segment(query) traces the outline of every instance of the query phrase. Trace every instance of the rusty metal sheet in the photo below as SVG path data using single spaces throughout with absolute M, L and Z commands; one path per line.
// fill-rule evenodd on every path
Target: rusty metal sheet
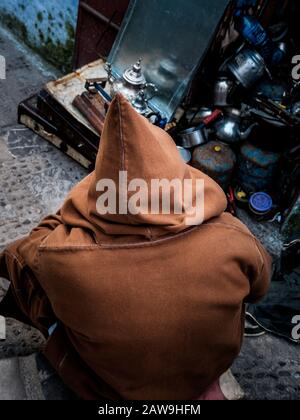
M 75 70 L 80 67 L 99 58 L 107 58 L 119 30 L 130 1 L 131 0 L 80 0 L 79 4 L 74 61 L 73 64 Z

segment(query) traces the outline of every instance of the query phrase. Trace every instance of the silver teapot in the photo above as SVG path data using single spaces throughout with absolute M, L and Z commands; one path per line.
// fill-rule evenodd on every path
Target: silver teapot
M 125 70 L 121 78 L 115 78 L 112 73 L 112 65 L 109 63 L 106 64 L 105 69 L 108 74 L 108 82 L 110 86 L 110 94 L 113 98 L 117 92 L 124 94 L 123 95 L 129 102 L 134 103 L 137 97 L 141 91 L 147 92 L 147 91 L 152 90 L 152 96 L 145 96 L 145 100 L 148 101 L 154 97 L 158 91 L 156 87 L 153 83 L 147 83 L 144 75 L 142 71 L 141 60 L 140 58 L 134 65 Z
M 219 77 L 216 82 L 214 87 L 213 102 L 214 106 L 219 107 L 226 107 L 232 105 L 231 98 L 232 95 L 235 87 L 235 83 L 233 81 L 226 77 Z
M 271 76 L 263 58 L 258 52 L 252 49 L 247 48 L 243 48 L 237 55 L 228 62 L 228 68 L 235 77 L 241 84 L 244 88 L 249 89 L 259 81 L 266 73 Z
M 259 124 L 255 123 L 248 127 L 245 131 L 241 131 L 241 113 L 239 109 L 233 108 L 229 108 L 224 112 L 226 112 L 222 119 L 216 122 L 214 129 L 215 129 L 215 133 L 217 138 L 222 141 L 230 144 L 239 142 L 247 139 L 250 135 L 254 127 L 255 127 Z
M 138 113 L 144 116 L 148 116 L 146 115 L 150 112 L 148 104 L 148 100 L 146 96 L 144 89 L 140 90 L 135 98 L 131 103 Z

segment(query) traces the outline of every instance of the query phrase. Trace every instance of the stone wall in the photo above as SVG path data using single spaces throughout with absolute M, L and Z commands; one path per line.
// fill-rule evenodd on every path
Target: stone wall
M 0 3 L 0 21 L 4 25 L 39 54 L 55 66 L 65 72 L 70 70 L 72 66 L 72 61 L 78 5 L 78 0 L 7 0 Z

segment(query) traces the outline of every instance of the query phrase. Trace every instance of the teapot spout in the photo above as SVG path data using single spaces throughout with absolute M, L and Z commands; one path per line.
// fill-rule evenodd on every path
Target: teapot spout
M 252 132 L 254 128 L 258 126 L 258 123 L 254 123 L 248 127 L 245 131 L 241 133 L 240 137 L 243 141 L 248 139 L 248 138 Z

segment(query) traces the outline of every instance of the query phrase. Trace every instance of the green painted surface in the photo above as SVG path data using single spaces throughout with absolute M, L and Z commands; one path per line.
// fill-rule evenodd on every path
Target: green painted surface
M 23 0 L 8 0 L 0 5 L 0 22 L 18 37 L 23 42 L 61 71 L 66 73 L 72 70 L 72 64 L 75 41 L 75 32 L 78 0 L 67 0 L 63 2 L 59 0 L 32 0 L 30 3 Z

